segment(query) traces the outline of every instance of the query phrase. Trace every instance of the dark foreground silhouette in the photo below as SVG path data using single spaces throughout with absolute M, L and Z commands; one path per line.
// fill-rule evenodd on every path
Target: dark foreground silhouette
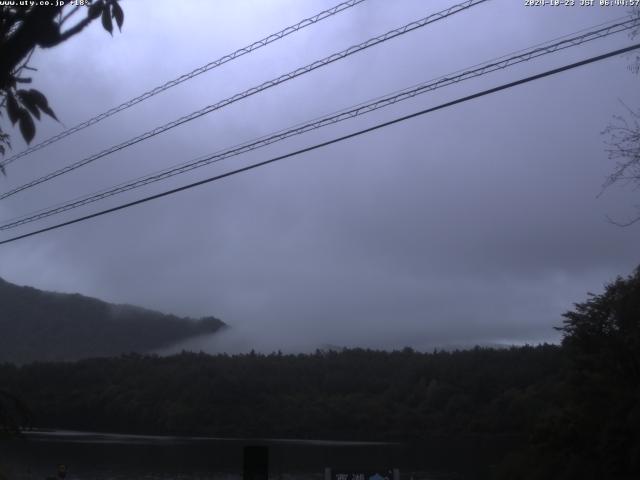
M 427 441 L 437 438 L 495 438 L 508 436 L 520 439 L 523 446 L 505 456 L 493 473 L 497 479 L 578 478 L 585 479 L 640 478 L 640 269 L 630 277 L 614 281 L 600 296 L 592 296 L 565 315 L 562 346 L 545 345 L 503 349 L 477 348 L 468 351 L 419 353 L 409 349 L 393 352 L 364 350 L 318 351 L 313 355 L 211 355 L 186 353 L 170 357 L 131 355 L 66 363 L 36 363 L 22 366 L 0 365 L 0 383 L 8 391 L 28 401 L 34 426 L 85 430 L 179 434 L 201 434 L 221 437 L 316 438 L 360 440 Z

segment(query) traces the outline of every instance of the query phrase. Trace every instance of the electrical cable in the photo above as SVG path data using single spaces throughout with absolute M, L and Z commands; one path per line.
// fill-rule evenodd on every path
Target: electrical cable
M 349 0 L 331 8 L 318 13 L 297 23 L 244 47 L 195 69 L 163 84 L 145 92 L 119 105 L 59 133 L 8 158 L 0 163 L 2 167 L 73 134 L 99 122 L 113 115 L 129 108 L 168 89 L 178 85 L 206 72 L 225 64 L 242 56 L 283 38 L 289 35 L 357 5 L 366 0 Z
M 378 98 L 302 124 L 223 150 L 200 157 L 194 160 L 153 173 L 99 192 L 81 197 L 25 215 L 7 220 L 0 227 L 0 231 L 7 230 L 96 202 L 106 198 L 175 176 L 232 157 L 273 144 L 282 140 L 365 114 L 449 85 L 480 76 L 568 48 L 630 29 L 640 25 L 640 18 L 621 22 L 560 41 L 555 43 L 520 51 L 517 55 L 500 57 L 499 61 L 491 61 L 456 75 L 452 74 Z
M 25 190 L 77 169 L 104 157 L 162 133 L 243 99 L 300 76 L 371 47 L 448 17 L 489 0 L 468 0 L 441 11 L 387 32 L 383 34 L 297 69 L 232 96 L 217 103 L 203 108 L 114 146 L 17 187 L 0 195 L 0 200 L 7 198 Z
M 189 184 L 91 214 L 44 228 L 0 241 L 0 246 L 46 232 L 57 229 L 128 208 L 219 180 L 282 160 L 337 143 L 389 126 L 439 110 L 504 90 L 576 68 L 635 50 L 640 48 L 640 43 L 557 68 L 511 82 L 429 108 L 385 122 L 342 136 L 260 162 L 256 163 Z

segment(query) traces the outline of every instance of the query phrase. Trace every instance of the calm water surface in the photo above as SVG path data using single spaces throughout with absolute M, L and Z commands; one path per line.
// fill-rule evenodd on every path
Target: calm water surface
M 29 431 L 23 438 L 0 443 L 0 471 L 10 480 L 39 480 L 56 475 L 56 464 L 63 463 L 68 466 L 67 480 L 95 480 L 172 479 L 189 480 L 212 479 L 236 480 L 241 478 L 243 447 L 250 445 L 269 446 L 269 461 L 270 479 L 293 480 L 323 480 L 325 466 L 335 469 L 372 471 L 399 467 L 402 480 L 471 480 L 487 478 L 492 464 L 500 455 L 501 446 L 487 446 L 487 442 L 478 440 L 452 444 L 444 441 L 435 441 L 419 445 L 410 445 L 389 443 L 262 439 L 258 440 L 109 434 L 104 433 L 65 431 Z

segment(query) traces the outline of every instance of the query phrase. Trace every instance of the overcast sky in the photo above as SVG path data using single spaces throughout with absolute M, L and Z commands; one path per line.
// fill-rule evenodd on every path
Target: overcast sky
M 210 351 L 247 349 L 297 351 L 327 344 L 387 348 L 556 341 L 562 313 L 618 275 L 628 275 L 640 262 L 640 224 L 621 229 L 606 221 L 606 215 L 626 221 L 640 200 L 634 188 L 611 188 L 598 198 L 604 178 L 612 169 L 601 133 L 615 114 L 625 113 L 621 102 L 638 107 L 640 79 L 627 70 L 629 58 L 617 57 L 392 126 L 348 141 L 121 212 L 0 247 L 0 275 L 8 281 L 49 290 L 73 292 L 193 317 L 216 315 L 233 328 L 223 337 L 190 345 Z M 524 0 L 495 0 L 395 39 L 213 113 L 0 203 L 0 216 L 3 220 L 79 196 L 521 49 L 619 17 L 627 13 L 624 7 L 524 7 Z M 123 32 L 110 37 L 97 23 L 61 46 L 34 54 L 34 86 L 44 92 L 64 125 L 70 127 L 140 93 L 331 6 L 336 0 L 219 1 L 122 1 L 125 17 Z M 363 4 L 214 70 L 10 165 L 0 187 L 3 191 L 310 62 L 451 5 L 455 0 L 367 0 Z M 280 143 L 53 219 L 2 234 L 3 238 L 235 168 L 531 74 L 631 44 L 627 34 L 618 35 L 421 96 L 388 109 Z M 37 142 L 63 130 L 65 126 L 46 120 L 38 124 Z M 17 132 L 13 134 L 15 152 L 25 147 Z

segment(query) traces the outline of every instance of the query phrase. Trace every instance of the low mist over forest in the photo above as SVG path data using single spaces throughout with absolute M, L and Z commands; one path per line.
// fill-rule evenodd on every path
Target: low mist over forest
M 65 294 L 41 291 L 34 288 L 18 286 L 0 279 L 0 333 L 0 361 L 25 362 L 37 360 L 71 360 L 89 357 L 111 356 L 131 352 L 148 352 L 168 346 L 177 341 L 200 335 L 214 333 L 226 325 L 215 317 L 207 317 L 197 320 L 182 318 L 128 305 L 115 305 L 77 294 Z
M 68 362 L 0 365 L 0 383 L 10 392 L 0 409 L 14 419 L 11 427 L 26 426 L 139 433 L 194 434 L 222 437 L 317 438 L 359 440 L 423 441 L 439 437 L 479 436 L 489 438 L 512 436 L 524 446 L 506 458 L 500 468 L 506 478 L 581 478 L 585 479 L 628 478 L 640 469 L 640 267 L 632 276 L 612 282 L 601 295 L 593 295 L 564 315 L 562 344 L 504 349 L 477 348 L 465 351 L 420 353 L 409 348 L 392 352 L 357 349 L 318 351 L 312 355 L 255 354 L 214 356 L 186 352 L 168 357 L 133 355 Z
M 640 0 L 305 0 L 223 2 L 138 0 L 26 1 L 0 2 L 0 480 L 48 478 L 57 464 L 59 480 L 99 480 L 236 478 L 222 467 L 243 468 L 243 479 L 319 479 L 342 480 L 490 480 L 640 480 L 640 248 Z M 304 448 L 314 462 L 286 463 Z

